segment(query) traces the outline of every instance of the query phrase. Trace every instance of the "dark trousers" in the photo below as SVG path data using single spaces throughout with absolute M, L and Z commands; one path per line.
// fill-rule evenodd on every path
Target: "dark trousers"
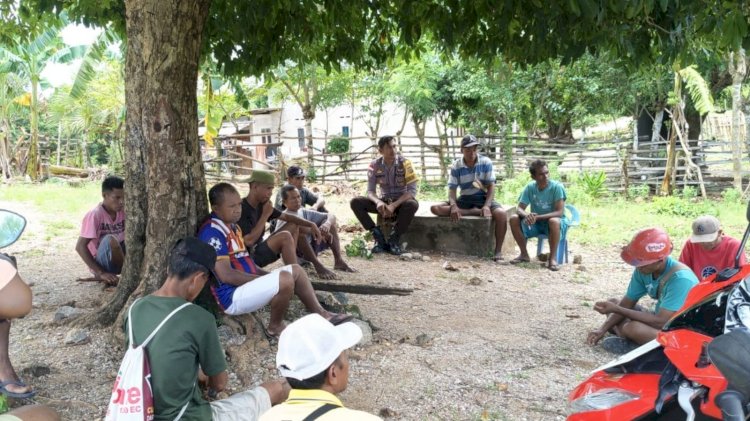
M 375 227 L 375 223 L 369 213 L 377 213 L 377 207 L 368 197 L 356 197 L 351 200 L 350 205 L 352 210 L 359 221 L 366 230 L 370 230 Z M 400 235 L 406 232 L 419 206 L 418 202 L 414 199 L 409 199 L 401 204 L 395 211 L 396 219 L 396 223 L 394 227 L 394 233 Z

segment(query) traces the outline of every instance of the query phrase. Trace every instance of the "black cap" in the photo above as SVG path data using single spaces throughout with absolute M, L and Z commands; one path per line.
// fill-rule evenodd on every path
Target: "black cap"
M 192 261 L 205 267 L 209 272 L 213 272 L 217 257 L 215 249 L 208 244 L 194 237 L 186 237 L 177 241 L 174 246 L 173 250 L 182 244 L 185 245 L 177 252 L 181 255 Z
M 304 169 L 298 166 L 290 166 L 287 170 L 287 176 L 290 177 L 300 177 L 305 176 L 305 172 Z
M 468 135 L 464 137 L 463 137 L 461 142 L 461 146 L 462 148 L 475 146 L 480 144 L 480 143 L 474 135 Z

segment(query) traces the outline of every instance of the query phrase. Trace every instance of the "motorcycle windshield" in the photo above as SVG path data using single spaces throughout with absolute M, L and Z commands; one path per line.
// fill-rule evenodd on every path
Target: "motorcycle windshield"
M 665 325 L 662 330 L 667 332 L 679 329 L 687 329 L 711 337 L 715 337 L 723 334 L 724 328 L 728 294 L 735 285 L 731 284 L 707 296 L 692 306 L 684 310 L 678 315 L 669 320 Z

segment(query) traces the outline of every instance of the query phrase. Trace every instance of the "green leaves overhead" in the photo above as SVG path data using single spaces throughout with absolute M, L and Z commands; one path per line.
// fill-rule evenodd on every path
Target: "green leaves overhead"
M 701 116 L 712 112 L 714 108 L 713 104 L 713 100 L 710 89 L 706 81 L 698 72 L 695 66 L 689 66 L 678 71 L 679 76 L 681 77 L 697 111 L 698 111 Z

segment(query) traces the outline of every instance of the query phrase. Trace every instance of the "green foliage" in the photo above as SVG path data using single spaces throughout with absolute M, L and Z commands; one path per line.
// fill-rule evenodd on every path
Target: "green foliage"
M 605 196 L 608 192 L 606 184 L 606 175 L 603 171 L 595 172 L 590 172 L 586 171 L 581 174 L 580 181 L 583 185 L 586 193 L 590 196 L 595 199 Z
M 431 201 L 446 201 L 448 197 L 447 187 L 445 183 L 429 183 L 423 179 L 420 180 L 418 197 L 422 200 Z
M 742 203 L 742 192 L 735 188 L 728 188 L 721 193 L 723 201 L 730 203 Z
M 687 185 L 688 186 L 684 186 L 681 192 L 681 196 L 683 200 L 689 201 L 696 198 L 697 196 L 697 189 L 695 186 L 691 186 Z
M 650 193 L 650 189 L 649 185 L 644 183 L 645 184 L 631 185 L 628 188 L 628 197 L 637 198 L 642 198 L 644 199 L 649 197 Z
M 317 172 L 316 167 L 313 166 L 309 167 L 307 171 L 306 178 L 309 182 L 317 182 Z
M 697 70 L 696 66 L 689 66 L 678 71 L 693 102 L 695 109 L 702 115 L 708 114 L 714 110 L 713 101 L 710 88 L 707 82 L 700 74 Z
M 651 207 L 652 211 L 657 214 L 679 216 L 687 218 L 695 218 L 701 215 L 708 214 L 717 214 L 716 208 L 712 202 L 706 201 L 692 202 L 676 196 L 667 196 L 665 197 L 654 197 Z
M 349 257 L 359 257 L 368 259 L 372 259 L 372 254 L 365 239 L 362 235 L 355 235 L 350 244 L 346 245 L 345 248 L 346 255 Z
M 327 144 L 326 149 L 328 153 L 337 154 L 345 154 L 349 152 L 350 142 L 349 138 L 345 137 L 336 137 L 329 140 Z
M 7 413 L 10 409 L 10 407 L 6 397 L 4 395 L 0 395 L 0 414 Z

